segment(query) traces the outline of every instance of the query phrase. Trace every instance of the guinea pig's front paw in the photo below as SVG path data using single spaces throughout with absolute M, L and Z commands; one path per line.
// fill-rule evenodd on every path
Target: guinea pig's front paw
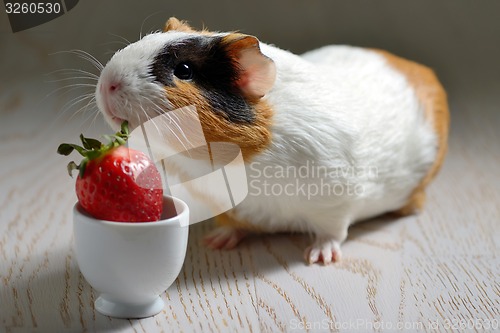
M 325 265 L 335 262 L 340 261 L 341 255 L 340 242 L 332 238 L 328 237 L 318 237 L 315 241 L 311 246 L 307 247 L 304 253 L 306 262 L 310 264 L 319 263 L 321 262 Z
M 206 246 L 213 249 L 232 249 L 238 245 L 241 241 L 247 234 L 247 232 L 243 230 L 236 228 L 228 226 L 221 226 L 211 231 L 211 232 L 204 236 L 203 241 Z

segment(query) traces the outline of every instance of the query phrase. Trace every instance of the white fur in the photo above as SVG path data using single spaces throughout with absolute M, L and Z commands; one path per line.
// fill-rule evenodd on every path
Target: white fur
M 384 58 L 371 51 L 347 46 L 328 46 L 305 54 L 301 57 L 265 44 L 261 44 L 262 52 L 274 60 L 277 70 L 277 77 L 274 87 L 265 97 L 274 109 L 272 145 L 248 166 L 250 181 L 250 194 L 234 211 L 237 217 L 271 230 L 303 231 L 309 230 L 317 234 L 327 235 L 341 242 L 346 238 L 348 226 L 354 222 L 402 207 L 410 194 L 429 169 L 435 158 L 436 137 L 430 126 L 424 119 L 422 107 L 404 76 L 391 68 Z M 265 180 L 276 189 L 288 187 L 290 195 L 295 187 L 297 195 L 265 196 L 262 186 L 258 187 Z M 328 188 L 325 183 L 336 187 L 337 191 L 323 191 L 323 195 L 309 196 L 315 193 L 305 193 L 299 190 L 301 185 L 310 186 L 314 184 Z M 316 177 L 311 174 L 316 170 L 335 170 L 340 167 L 348 173 L 333 173 L 333 177 Z M 293 170 L 302 167 L 311 171 L 309 177 L 294 178 Z M 262 170 L 276 171 L 279 177 L 267 177 Z M 289 178 L 279 176 L 280 169 L 288 170 Z M 363 190 L 351 195 L 346 191 L 356 187 Z M 378 174 L 361 174 L 364 168 Z

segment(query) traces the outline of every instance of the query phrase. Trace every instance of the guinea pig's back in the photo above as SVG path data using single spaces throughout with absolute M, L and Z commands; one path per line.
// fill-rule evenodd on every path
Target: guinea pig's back
M 380 106 L 379 112 L 389 113 L 385 115 L 374 113 L 369 127 L 374 129 L 383 127 L 384 131 L 377 134 L 381 141 L 386 134 L 395 135 L 390 129 L 392 123 L 403 129 L 402 123 L 398 123 L 397 113 L 405 114 L 406 122 L 410 126 L 404 131 L 412 136 L 407 129 L 415 130 L 413 140 L 408 140 L 409 146 L 403 148 L 410 152 L 409 157 L 415 157 L 414 164 L 422 175 L 419 182 L 413 190 L 406 204 L 400 211 L 403 215 L 422 208 L 423 202 L 423 190 L 435 176 L 441 167 L 447 150 L 447 142 L 449 127 L 449 113 L 446 93 L 434 72 L 430 68 L 412 61 L 396 56 L 386 51 L 339 45 L 330 45 L 302 54 L 303 59 L 317 66 L 330 69 L 332 74 L 343 78 L 343 84 L 349 89 L 366 90 L 357 97 L 365 99 L 373 92 L 373 107 Z M 408 103 L 409 98 L 416 101 L 416 107 L 408 107 L 415 103 Z M 375 118 L 382 121 L 377 127 Z M 414 126 L 423 121 L 423 126 Z M 371 149 L 377 148 L 368 146 L 364 148 Z M 397 102 L 391 107 L 391 101 Z
M 353 82 L 370 81 L 372 85 L 377 85 L 377 81 L 381 83 L 385 82 L 384 73 L 395 72 L 404 79 L 405 83 L 411 88 L 424 113 L 426 121 L 430 123 L 437 137 L 438 151 L 431 178 L 437 173 L 443 161 L 447 148 L 447 140 L 449 128 L 449 113 L 446 92 L 433 71 L 424 65 L 402 58 L 383 50 L 375 49 L 369 49 L 344 45 L 329 45 L 305 53 L 300 57 L 318 66 L 325 66 L 331 68 L 333 72 Z
M 379 171 L 376 181 L 368 181 L 364 184 L 367 201 L 362 207 L 375 207 L 377 211 L 362 209 L 356 214 L 360 217 L 372 216 L 378 212 L 394 210 L 405 205 L 404 198 L 411 198 L 411 193 L 425 187 L 439 169 L 445 153 L 448 124 L 448 113 L 444 91 L 432 72 L 424 66 L 379 51 L 347 46 L 326 46 L 295 58 L 280 51 L 268 50 L 277 53 L 269 55 L 275 60 L 278 72 L 277 87 L 271 91 L 267 98 L 274 109 L 274 144 L 277 148 L 286 146 L 287 135 L 293 128 L 296 133 L 301 127 L 308 130 L 302 137 L 311 138 L 311 142 L 301 141 L 302 156 L 289 156 L 290 161 L 304 159 L 303 155 L 325 161 L 335 156 L 341 156 L 343 151 L 350 155 L 358 166 L 374 167 Z M 326 156 L 308 156 L 307 151 L 324 152 Z M 371 202 L 369 198 L 383 197 L 385 202 Z M 283 138 L 284 142 L 276 142 Z

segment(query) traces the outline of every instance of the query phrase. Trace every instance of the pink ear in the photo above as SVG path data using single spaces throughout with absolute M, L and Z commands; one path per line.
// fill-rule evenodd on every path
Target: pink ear
M 227 44 L 226 49 L 231 57 L 237 64 L 240 71 L 238 79 L 236 83 L 238 87 L 247 98 L 254 99 L 260 99 L 273 87 L 276 75 L 276 68 L 273 60 L 261 53 L 258 39 L 252 36 L 239 34 L 231 34 L 223 38 Z

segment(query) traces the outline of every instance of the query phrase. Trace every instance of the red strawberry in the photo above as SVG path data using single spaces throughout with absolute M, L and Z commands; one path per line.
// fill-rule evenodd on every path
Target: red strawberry
M 73 169 L 79 169 L 79 175 L 76 181 L 76 191 L 79 202 L 83 208 L 95 218 L 112 221 L 129 222 L 146 222 L 159 220 L 162 212 L 162 206 L 163 193 L 161 176 L 153 162 L 143 153 L 123 146 L 129 135 L 126 122 L 123 122 L 121 131 L 109 137 L 110 143 L 105 145 L 97 140 L 86 138 L 80 135 L 84 147 L 71 144 L 61 144 L 58 149 L 58 154 L 69 155 L 73 150 L 77 150 L 84 158 L 79 166 L 74 162 L 68 163 L 68 171 L 71 176 Z

